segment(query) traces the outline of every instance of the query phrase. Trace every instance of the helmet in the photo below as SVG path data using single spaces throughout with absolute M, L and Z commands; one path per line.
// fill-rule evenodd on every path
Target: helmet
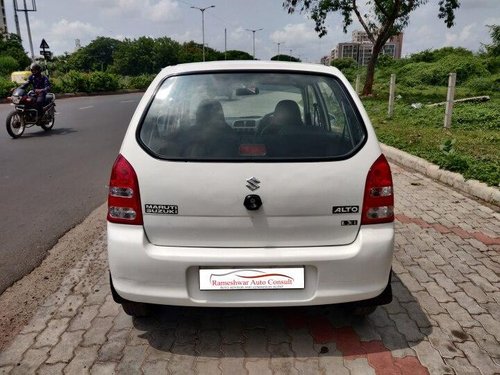
M 30 67 L 30 71 L 33 73 L 41 72 L 42 70 L 41 66 L 37 63 L 32 63 Z

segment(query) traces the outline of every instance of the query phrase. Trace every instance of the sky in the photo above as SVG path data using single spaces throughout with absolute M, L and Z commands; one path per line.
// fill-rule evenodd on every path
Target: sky
M 65 0 L 27 0 L 28 7 L 36 1 L 36 11 L 28 14 L 35 54 L 39 55 L 39 48 L 42 38 L 46 40 L 55 55 L 74 52 L 77 38 L 84 47 L 99 35 L 121 40 L 125 38 L 134 39 L 141 36 L 158 37 L 167 36 L 179 42 L 194 41 L 202 44 L 202 12 L 192 6 L 202 8 L 215 5 L 204 12 L 205 42 L 207 46 L 221 51 L 234 49 L 253 53 L 253 35 L 255 35 L 255 58 L 266 61 L 279 52 L 297 57 L 306 62 L 317 63 L 340 42 L 351 41 L 351 32 L 362 28 L 357 21 L 343 34 L 341 17 L 337 15 L 330 15 L 327 19 L 328 34 L 320 39 L 314 29 L 314 22 L 305 14 L 298 13 L 290 15 L 282 6 L 282 0 Z M 403 55 L 407 55 L 427 49 L 435 49 L 447 46 L 462 47 L 476 51 L 485 43 L 490 43 L 489 30 L 485 25 L 500 24 L 500 0 L 461 0 L 461 7 L 457 10 L 455 26 L 449 30 L 438 16 L 438 0 L 430 0 L 411 15 L 409 26 L 404 30 Z M 23 0 L 5 0 L 8 31 L 15 34 L 13 2 L 23 5 Z M 24 13 L 18 13 L 21 35 L 26 51 L 30 51 Z M 251 30 L 263 29 L 253 34 Z

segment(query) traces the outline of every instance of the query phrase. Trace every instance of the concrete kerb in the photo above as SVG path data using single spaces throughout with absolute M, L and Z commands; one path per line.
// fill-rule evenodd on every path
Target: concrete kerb
M 474 180 L 465 180 L 463 176 L 459 174 L 440 169 L 439 166 L 433 164 L 421 158 L 409 154 L 393 147 L 381 143 L 382 153 L 391 161 L 401 165 L 415 170 L 430 178 L 441 182 L 469 195 L 482 200 L 500 209 L 500 189 L 494 187 L 490 187 L 484 183 Z

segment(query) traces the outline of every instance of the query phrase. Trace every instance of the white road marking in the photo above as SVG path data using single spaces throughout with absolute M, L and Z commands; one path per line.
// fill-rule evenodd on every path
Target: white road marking
M 120 101 L 120 103 L 129 103 L 137 101 L 135 100 L 123 100 L 125 101 Z
M 84 107 L 78 108 L 81 110 L 93 108 L 94 106 L 93 105 L 91 106 Z

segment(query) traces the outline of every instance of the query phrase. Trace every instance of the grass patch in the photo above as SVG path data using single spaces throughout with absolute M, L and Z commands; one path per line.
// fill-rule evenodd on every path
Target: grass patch
M 443 126 L 445 107 L 424 107 L 417 109 L 413 108 L 403 100 L 396 102 L 393 119 L 387 119 L 387 101 L 376 97 L 363 100 L 366 109 L 374 125 L 379 141 L 425 159 L 440 166 L 441 168 L 462 174 L 467 179 L 476 179 L 486 183 L 491 186 L 500 186 L 500 95 L 487 102 L 475 104 L 471 103 L 455 104 L 454 109 L 451 129 L 445 130 Z

